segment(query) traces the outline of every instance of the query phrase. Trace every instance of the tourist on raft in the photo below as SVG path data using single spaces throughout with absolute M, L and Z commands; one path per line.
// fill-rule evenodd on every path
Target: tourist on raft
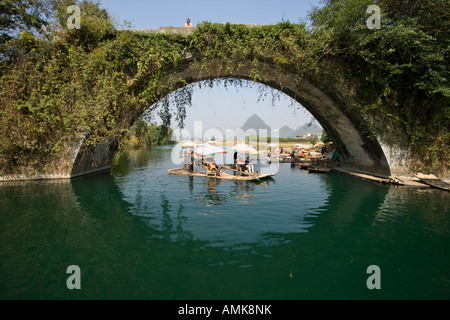
M 253 173 L 254 173 L 254 169 L 253 165 L 250 161 L 250 159 L 248 155 L 245 162 L 246 167 L 248 171 L 248 172 Z

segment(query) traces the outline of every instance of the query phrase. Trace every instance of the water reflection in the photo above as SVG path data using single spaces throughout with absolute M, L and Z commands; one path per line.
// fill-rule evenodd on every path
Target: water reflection
M 442 212 L 450 212 L 450 204 L 448 192 L 429 188 L 425 188 L 421 189 L 405 187 L 399 187 L 391 186 L 389 191 L 376 214 L 372 225 L 383 224 L 389 222 L 396 222 L 405 219 L 410 219 L 411 211 L 411 206 L 415 206 L 414 214 L 417 215 L 413 218 L 419 218 L 427 228 L 438 234 L 443 235 L 448 234 L 450 229 L 450 218 Z
M 265 181 L 260 183 L 254 183 L 247 181 L 237 181 L 232 185 L 230 193 L 231 196 L 240 200 L 240 203 L 245 204 L 252 204 L 254 203 L 250 200 L 255 196 L 255 187 L 268 187 L 268 186 L 270 182 L 269 181 Z M 274 179 L 271 180 L 274 181 Z
M 193 193 L 193 197 L 197 204 L 208 206 L 212 206 L 225 205 L 227 201 L 228 197 L 220 188 L 221 181 L 223 180 L 211 178 L 206 178 L 205 183 L 206 188 L 201 191 Z
M 324 177 L 326 184 L 326 189 L 328 193 L 327 201 L 320 209 L 321 212 L 327 212 L 330 216 L 329 220 L 332 224 L 334 229 L 339 232 L 344 233 L 353 228 L 355 224 L 360 225 L 363 218 L 370 216 L 380 207 L 389 191 L 389 187 L 382 185 L 378 185 L 370 181 L 361 180 L 348 175 L 339 173 L 327 174 L 317 173 L 320 177 Z M 362 216 L 360 213 L 366 213 Z
M 147 149 L 129 150 L 123 150 L 116 153 L 114 157 L 112 171 L 113 176 L 121 176 L 126 174 L 134 170 L 147 167 L 151 161 L 152 165 L 157 165 L 162 162 L 167 162 L 167 153 L 171 151 L 173 147 L 167 146 L 162 146 L 157 148 L 162 152 L 151 152 Z
M 116 262 L 127 258 L 129 252 L 121 250 L 120 246 L 133 244 L 133 222 L 128 214 L 129 204 L 123 201 L 120 193 L 112 178 L 104 175 L 84 180 L 71 181 L 25 182 L 0 186 L 0 198 L 2 210 L 0 217 L 0 242 L 1 246 L 0 273 L 1 298 L 40 299 L 62 299 L 82 297 L 95 298 L 95 293 L 88 291 L 101 283 L 103 279 L 108 279 L 112 271 L 109 267 Z M 86 294 L 76 293 L 68 294 L 65 284 L 67 267 L 74 264 L 82 267 Z
M 290 299 L 383 298 L 449 298 L 448 249 L 450 219 L 448 194 L 437 190 L 422 190 L 384 186 L 338 174 L 310 174 L 281 166 L 276 178 L 259 183 L 208 179 L 182 176 L 168 176 L 167 171 L 173 165 L 164 159 L 164 151 L 142 152 L 143 159 L 129 157 L 137 167 L 123 166 L 121 171 L 113 176 L 106 174 L 77 179 L 70 182 L 0 184 L 0 299 Z M 366 289 L 366 267 L 372 264 L 380 265 L 383 276 L 383 289 L 375 293 Z M 67 265 L 80 265 L 83 274 L 81 291 L 68 291 L 65 285 Z
M 189 176 L 189 190 L 195 201 L 196 205 L 213 206 L 218 206 L 226 205 L 230 197 L 231 198 L 239 199 L 242 204 L 252 204 L 251 198 L 255 197 L 256 188 L 267 188 L 270 184 L 275 183 L 275 179 L 267 179 L 264 181 L 230 181 L 211 178 L 205 178 L 205 188 L 199 188 L 200 190 L 194 193 L 194 178 Z M 224 184 L 225 188 L 221 188 Z M 226 189 L 229 192 L 225 192 Z
M 286 191 L 281 184 L 273 194 L 273 187 L 277 186 L 276 179 L 269 179 L 262 181 L 239 181 L 197 177 L 176 176 L 168 175 L 166 171 L 172 167 L 170 161 L 152 164 L 145 168 L 136 168 L 116 176 L 115 181 L 124 194 L 124 199 L 132 204 L 132 214 L 143 218 L 149 226 L 156 231 L 153 237 L 160 237 L 166 232 L 169 239 L 176 239 L 176 235 L 173 229 L 174 222 L 168 221 L 177 219 L 173 212 L 175 207 L 183 206 L 184 210 L 180 215 L 184 218 L 183 223 L 179 223 L 180 227 L 191 232 L 194 239 L 206 241 L 211 245 L 229 245 L 247 241 L 258 242 L 266 232 L 273 232 L 277 230 L 284 232 L 302 232 L 303 207 L 293 210 L 272 211 L 271 199 L 276 200 L 281 193 L 279 200 L 284 202 L 278 206 L 292 207 L 290 203 L 284 201 L 283 198 L 290 199 L 294 189 L 290 188 Z M 273 225 L 274 213 L 278 216 L 279 222 L 274 230 Z M 159 155 L 165 153 L 167 158 L 171 154 L 162 150 L 152 150 Z M 311 203 L 316 207 L 321 203 Z M 313 188 L 320 187 L 320 183 Z M 159 206 L 163 210 L 156 210 Z

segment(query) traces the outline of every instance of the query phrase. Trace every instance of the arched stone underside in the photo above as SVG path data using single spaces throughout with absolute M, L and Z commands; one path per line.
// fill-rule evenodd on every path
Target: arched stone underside
M 406 172 L 405 167 L 399 164 L 384 152 L 392 148 L 385 143 L 381 144 L 377 139 L 369 137 L 362 132 L 370 132 L 370 125 L 359 113 L 346 111 L 345 103 L 336 90 L 320 88 L 313 84 L 319 80 L 308 80 L 297 75 L 282 72 L 268 64 L 259 62 L 258 69 L 259 75 L 258 82 L 283 92 L 305 107 L 315 118 L 334 141 L 338 150 L 342 167 L 357 172 L 361 172 L 383 177 Z M 249 76 L 252 72 L 252 66 L 249 62 L 243 61 L 236 62 L 240 69 L 231 72 L 226 70 L 219 61 L 211 61 L 207 72 L 201 69 L 200 64 L 192 59 L 188 59 L 174 70 L 165 70 L 165 75 L 162 81 L 172 85 L 173 91 L 184 86 L 195 82 L 214 79 L 229 78 L 252 80 Z M 112 143 L 113 139 L 105 139 L 106 142 L 87 152 L 76 151 L 71 173 L 72 177 L 110 168 L 116 146 Z M 130 121 L 134 122 L 142 113 L 135 110 L 128 111 L 132 116 Z M 76 148 L 80 150 L 84 150 L 81 143 Z M 334 77 L 333 81 L 338 81 L 339 77 Z M 405 158 L 403 153 L 400 158 Z

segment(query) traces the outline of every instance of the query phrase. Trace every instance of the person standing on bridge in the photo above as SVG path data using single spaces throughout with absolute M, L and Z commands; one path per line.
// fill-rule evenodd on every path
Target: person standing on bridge
M 191 23 L 189 18 L 187 18 L 186 22 L 185 27 L 192 27 L 192 23 Z

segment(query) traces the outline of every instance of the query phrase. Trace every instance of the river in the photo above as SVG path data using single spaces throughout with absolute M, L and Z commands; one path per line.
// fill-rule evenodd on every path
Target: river
M 9 299 L 450 299 L 450 268 L 449 251 L 450 229 L 449 194 L 445 191 L 383 185 L 338 173 L 312 174 L 281 163 L 276 177 L 258 183 L 168 175 L 167 170 L 173 167 L 170 146 L 122 153 L 111 173 L 88 176 L 68 181 L 45 181 L 0 183 L 0 298 Z M 67 286 L 67 268 L 72 265 L 79 266 L 81 290 L 69 290 Z M 366 282 L 371 275 L 366 269 L 373 265 L 380 267 L 376 279 L 381 289 L 369 289 Z

